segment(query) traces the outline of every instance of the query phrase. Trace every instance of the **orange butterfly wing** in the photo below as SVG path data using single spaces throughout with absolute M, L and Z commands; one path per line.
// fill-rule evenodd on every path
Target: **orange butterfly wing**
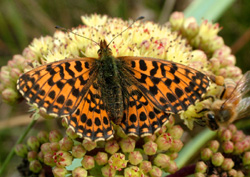
M 156 107 L 163 111 L 176 114 L 186 110 L 189 106 L 193 104 L 198 100 L 200 100 L 202 96 L 206 91 L 210 83 L 210 82 L 207 76 L 199 71 L 184 65 L 164 60 L 157 59 L 153 58 L 139 57 L 117 57 L 121 61 L 123 66 L 122 70 L 133 83 Z
M 86 95 L 81 102 L 74 113 L 70 116 L 66 117 L 69 125 L 74 129 L 76 133 L 82 137 L 87 138 L 85 139 L 96 141 L 109 139 L 113 137 L 114 130 L 109 117 L 108 117 L 101 94 L 100 87 L 97 83 L 97 80 L 94 80 L 93 84 L 91 85 L 86 94 Z
M 36 68 L 22 75 L 19 79 L 17 83 L 17 88 L 30 104 L 34 104 L 40 108 L 44 108 L 48 114 L 59 116 L 67 115 L 74 112 L 85 95 L 87 91 L 90 86 L 91 82 L 96 75 L 94 67 L 94 63 L 95 59 L 91 58 L 84 58 L 80 59 L 71 59 L 58 61 L 45 65 Z

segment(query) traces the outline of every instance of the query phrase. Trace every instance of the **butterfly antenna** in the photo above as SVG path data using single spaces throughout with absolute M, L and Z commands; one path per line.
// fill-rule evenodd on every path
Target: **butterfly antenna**
M 125 31 L 129 28 L 136 22 L 140 20 L 144 19 L 144 16 L 141 16 L 139 17 L 125 29 L 117 35 L 109 42 L 107 46 L 109 46 L 114 40 L 115 39 L 119 36 Z
M 99 43 L 98 43 L 95 41 L 89 38 L 76 33 L 69 29 L 64 28 L 60 26 L 55 26 L 55 28 L 65 32 L 68 32 L 76 35 L 82 37 L 91 41 L 95 43 L 100 46 Z

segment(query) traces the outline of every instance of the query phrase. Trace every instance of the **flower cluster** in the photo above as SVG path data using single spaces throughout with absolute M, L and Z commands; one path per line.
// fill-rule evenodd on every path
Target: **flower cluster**
M 242 131 L 238 130 L 235 126 L 231 124 L 226 128 L 220 128 L 217 134 L 218 140 L 213 140 L 209 142 L 207 146 L 201 152 L 201 159 L 196 165 L 196 172 L 195 176 L 200 177 L 211 176 L 215 177 L 219 176 L 232 177 L 242 177 L 249 173 L 248 169 L 250 162 L 250 136 L 246 136 Z
M 206 20 L 203 21 L 200 26 L 198 24 L 194 17 L 185 18 L 183 12 L 174 12 L 171 16 L 169 22 L 170 22 L 172 31 L 178 31 L 182 36 L 186 38 L 189 44 L 195 49 L 199 49 L 206 53 L 208 58 L 209 62 L 208 70 L 218 76 L 222 76 L 225 78 L 231 78 L 237 80 L 242 77 L 241 69 L 235 66 L 236 60 L 235 56 L 231 52 L 230 47 L 226 46 L 222 37 L 218 36 L 218 33 L 221 29 L 218 23 L 214 24 L 211 23 Z
M 63 176 L 70 174 L 75 177 L 88 176 L 123 176 L 127 177 L 134 176 L 143 176 L 160 177 L 164 172 L 173 173 L 178 170 L 174 161 L 183 145 L 180 139 L 183 133 L 182 127 L 174 124 L 174 117 L 170 116 L 169 121 L 155 134 L 143 138 L 127 137 L 118 125 L 115 129 L 114 138 L 108 141 L 93 142 L 79 139 L 77 134 L 69 127 L 66 132 L 67 136 L 63 137 L 59 131 L 55 130 L 49 133 L 41 132 L 36 136 L 30 137 L 26 144 L 21 144 L 16 147 L 16 153 L 24 159 L 23 163 L 18 170 L 24 174 L 47 174 L 52 172 L 55 176 Z M 193 17 L 185 19 L 183 14 L 175 11 L 170 18 L 170 26 L 168 23 L 162 26 L 149 21 L 145 22 L 138 21 L 120 35 L 109 45 L 114 56 L 139 56 L 152 57 L 181 63 L 206 73 L 210 76 L 230 78 L 236 81 L 242 76 L 241 71 L 235 64 L 235 58 L 228 47 L 224 44 L 223 39 L 217 34 L 221 28 L 217 25 L 205 21 L 199 26 Z M 16 87 L 16 81 L 21 74 L 28 70 L 44 64 L 68 58 L 91 57 L 97 58 L 98 42 L 104 39 L 109 42 L 132 22 L 100 15 L 82 16 L 83 25 L 74 28 L 69 32 L 56 31 L 53 37 L 47 36 L 36 39 L 24 50 L 23 54 L 14 56 L 7 66 L 1 68 L 0 77 L 0 93 L 5 101 L 9 103 L 15 102 L 19 97 Z M 197 175 L 204 175 L 207 170 L 206 166 L 213 165 L 216 170 L 220 169 L 229 171 L 234 169 L 238 173 L 239 169 L 234 167 L 235 159 L 219 151 L 218 141 L 212 141 L 204 153 L 210 150 L 211 154 L 208 158 L 197 164 Z M 199 102 L 180 115 L 188 127 L 192 128 L 194 119 L 203 117 L 196 111 L 211 107 L 212 101 Z M 214 82 L 208 89 L 207 96 L 219 97 L 222 88 L 218 82 Z M 249 155 L 242 150 L 241 154 L 247 159 Z M 237 143 L 230 138 L 228 142 L 232 142 L 235 147 Z M 62 124 L 67 128 L 67 123 L 64 118 Z M 246 165 L 248 160 L 242 160 Z M 231 132 L 232 136 L 238 132 Z M 77 163 L 77 159 L 81 162 Z
M 69 127 L 67 130 L 67 136 L 63 137 L 61 133 L 57 130 L 54 130 L 49 133 L 42 131 L 35 136 L 29 137 L 26 144 L 20 144 L 15 147 L 16 154 L 24 159 L 26 163 L 19 167 L 19 171 L 25 174 L 42 174 L 46 176 L 52 172 L 55 177 L 64 176 L 71 173 L 73 177 L 97 176 L 101 174 L 105 177 L 109 177 L 122 175 L 126 177 L 135 176 L 139 177 L 144 176 L 161 177 L 163 172 L 173 173 L 178 169 L 174 161 L 178 157 L 178 153 L 182 148 L 183 144 L 180 139 L 183 133 L 182 127 L 174 125 L 174 120 L 172 116 L 170 120 L 158 133 L 139 140 L 133 137 L 128 137 L 118 130 L 116 136 L 111 140 L 104 142 L 95 142 L 78 139 L 76 134 Z M 76 163 L 77 168 L 71 169 L 72 164 Z M 80 164 L 73 161 L 77 159 L 80 159 Z M 29 169 L 26 171 L 23 169 Z

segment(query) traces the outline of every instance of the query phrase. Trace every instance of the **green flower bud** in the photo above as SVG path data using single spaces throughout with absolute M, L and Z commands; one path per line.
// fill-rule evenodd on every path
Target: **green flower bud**
M 40 146 L 40 144 L 37 138 L 38 137 L 32 136 L 30 136 L 27 141 L 27 144 L 29 148 L 35 151 L 37 151 Z
M 68 137 L 65 137 L 59 141 L 60 149 L 63 151 L 68 151 L 72 150 L 72 148 L 74 144 L 73 140 Z
M 243 156 L 243 160 L 242 158 L 243 162 L 243 165 L 248 166 L 246 165 L 250 165 L 250 152 L 248 151 L 249 152 L 245 152 Z
M 91 169 L 95 167 L 95 164 L 94 157 L 86 155 L 85 155 L 82 160 L 81 163 L 83 167 L 87 170 Z
M 108 165 L 105 166 L 101 168 L 102 174 L 104 177 L 114 177 L 116 173 L 116 170 L 112 168 Z
M 66 175 L 67 173 L 68 175 L 68 171 L 64 168 L 58 167 L 53 168 L 52 170 L 54 177 L 65 177 Z
M 43 153 L 44 154 L 50 152 L 52 152 L 50 145 L 52 143 L 43 143 L 41 146 L 41 150 Z
M 177 125 L 173 126 L 170 130 L 169 128 L 168 134 L 169 133 L 173 139 L 180 139 L 183 134 L 184 131 L 183 130 L 181 127 L 182 126 Z
M 205 174 L 198 172 L 199 173 L 195 173 L 194 177 L 206 177 Z
M 30 171 L 34 172 L 35 173 L 39 173 L 41 171 L 42 167 L 41 163 L 37 160 L 34 160 L 30 162 L 29 167 Z
M 96 142 L 91 141 L 84 139 L 82 143 L 82 146 L 88 151 L 90 151 L 94 149 L 95 147 L 96 149 Z
M 227 130 L 223 131 L 220 137 L 222 141 L 229 141 L 232 137 L 232 132 L 230 130 L 226 129 Z
M 165 151 L 169 149 L 172 145 L 172 138 L 169 133 L 164 133 L 162 134 L 156 139 L 156 143 L 159 150 Z
M 228 171 L 228 176 L 233 177 L 237 177 L 237 171 L 234 169 L 232 169 Z
M 29 151 L 27 157 L 28 161 L 30 162 L 37 159 L 37 152 L 35 151 Z
M 87 172 L 84 168 L 80 167 L 75 168 L 72 172 L 72 177 L 87 177 Z
M 213 154 L 212 150 L 208 148 L 204 148 L 201 152 L 201 159 L 205 161 L 209 160 L 212 156 Z
M 175 12 L 171 14 L 169 21 L 171 25 L 171 26 L 174 30 L 178 30 L 181 29 L 182 26 L 185 18 L 184 19 L 184 14 L 181 12 Z
M 145 153 L 145 154 L 149 155 L 153 155 L 156 154 L 157 150 L 157 144 L 151 141 L 148 142 L 147 142 L 143 145 L 143 149 Z
M 52 142 L 58 142 L 62 139 L 62 135 L 58 130 L 54 130 L 50 132 L 49 135 L 49 141 Z
M 78 136 L 76 132 L 71 128 L 67 128 L 66 133 L 70 138 L 74 140 L 74 139 L 78 138 Z
M 178 139 L 174 140 L 173 139 L 172 145 L 169 150 L 172 152 L 178 152 L 182 149 L 183 145 L 182 141 Z
M 44 155 L 44 163 L 47 165 L 52 167 L 56 165 L 55 161 L 53 157 L 54 157 L 54 154 L 51 152 L 46 152 Z
M 148 173 L 152 168 L 152 166 L 151 162 L 147 161 L 142 161 L 140 164 L 139 168 L 141 169 L 144 174 Z
M 50 143 L 50 148 L 52 152 L 56 152 L 60 150 L 60 146 L 58 142 L 54 142 Z
M 159 154 L 155 157 L 154 162 L 154 164 L 159 167 L 161 168 L 165 168 L 169 165 L 170 161 L 170 157 L 164 154 Z
M 144 176 L 143 172 L 136 166 L 131 166 L 127 168 L 124 170 L 124 177 L 140 177 Z
M 234 145 L 233 142 L 229 141 L 224 142 L 222 144 L 222 148 L 225 153 L 232 153 L 234 149 Z
M 57 167 L 65 167 L 71 165 L 73 159 L 71 154 L 68 152 L 66 152 L 61 150 L 57 152 L 56 153 L 53 157 L 53 158 L 55 162 Z
M 129 161 L 132 165 L 137 165 L 142 162 L 143 158 L 141 153 L 138 151 L 132 151 L 134 152 L 130 152 L 128 157 Z
M 98 152 L 95 158 L 97 164 L 100 165 L 106 165 L 104 164 L 108 163 L 108 154 L 103 152 Z
M 195 171 L 198 173 L 205 173 L 208 167 L 207 166 L 203 161 L 200 161 L 196 163 L 196 166 Z
M 49 141 L 49 136 L 48 132 L 44 131 L 40 131 L 37 135 L 37 137 L 38 141 L 42 144 L 45 143 Z
M 122 152 L 123 152 L 125 153 L 134 151 L 135 146 L 136 142 L 134 139 L 128 137 L 128 138 L 123 139 L 119 142 L 120 148 L 121 146 Z
M 44 153 L 43 155 L 42 151 L 40 151 L 37 156 L 38 160 L 42 162 L 44 162 Z
M 80 145 L 73 146 L 72 149 L 72 155 L 77 158 L 81 158 L 86 154 L 86 150 L 84 149 L 82 145 L 78 144 Z
M 120 148 L 116 140 L 109 140 L 111 141 L 107 141 L 105 145 L 105 151 L 111 154 L 112 154 L 116 153 L 119 149 Z
M 234 165 L 234 161 L 233 160 L 229 158 L 225 158 L 221 166 L 223 170 L 228 171 L 232 169 Z
M 209 142 L 208 147 L 208 148 L 212 150 L 213 153 L 214 151 L 214 153 L 218 151 L 220 145 L 218 141 L 217 140 L 213 140 Z
M 162 176 L 162 172 L 161 169 L 155 166 L 153 166 L 151 170 L 149 172 L 150 176 L 153 177 L 161 177 Z
M 2 91 L 2 96 L 3 100 L 9 103 L 11 103 L 15 102 L 18 97 L 18 95 L 16 91 L 11 88 L 7 88 Z M 3 82 L 6 84 L 7 84 L 7 82 Z
M 24 158 L 24 156 L 25 158 L 28 152 L 28 149 L 26 145 L 24 144 L 19 144 L 17 145 L 16 145 L 15 149 L 15 153 L 19 156 Z
M 176 165 L 175 161 L 172 161 L 170 160 L 167 167 L 164 169 L 165 171 L 171 173 L 171 174 L 175 173 L 178 169 L 177 165 Z
M 242 141 L 245 137 L 245 133 L 244 135 L 243 131 L 239 131 L 239 130 L 235 132 L 237 133 L 233 134 L 232 139 L 232 140 L 234 143 Z
M 108 162 L 110 167 L 116 170 L 120 171 L 121 169 L 126 167 L 127 165 L 128 160 L 125 160 L 125 155 L 121 153 L 116 153 L 114 154 L 109 158 Z
M 219 152 L 218 152 L 214 154 L 213 155 L 211 159 L 213 165 L 216 166 L 221 166 L 224 160 L 224 156 Z

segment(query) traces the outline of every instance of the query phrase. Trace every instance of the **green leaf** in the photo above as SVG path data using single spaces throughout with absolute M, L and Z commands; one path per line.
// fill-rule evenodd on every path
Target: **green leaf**
M 195 0 L 185 9 L 184 13 L 185 17 L 195 17 L 198 23 L 200 24 L 202 20 L 202 19 L 206 19 L 210 21 L 216 21 L 221 17 L 225 10 L 230 7 L 235 0 Z

